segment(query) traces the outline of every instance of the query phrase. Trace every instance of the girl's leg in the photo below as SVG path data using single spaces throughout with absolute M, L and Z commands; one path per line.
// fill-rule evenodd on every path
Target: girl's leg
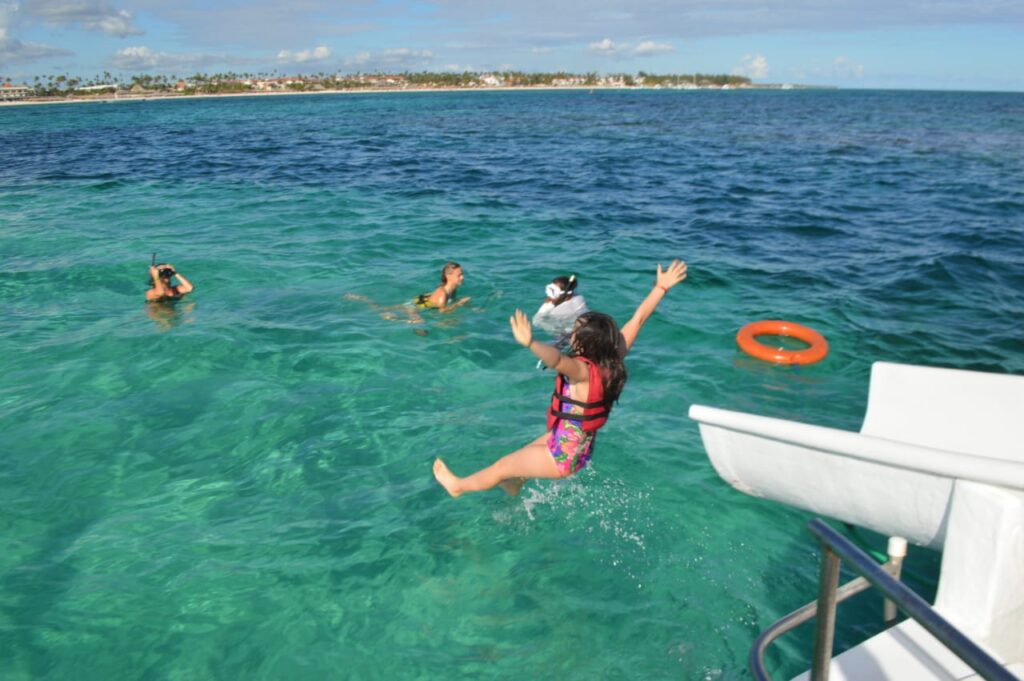
M 439 483 L 453 496 L 458 496 L 464 492 L 488 490 L 500 484 L 509 494 L 516 494 L 526 478 L 563 478 L 546 445 L 550 434 L 546 433 L 522 448 L 501 458 L 491 465 L 477 472 L 463 478 L 454 475 L 447 467 L 441 459 L 436 459 L 434 465 L 434 474 Z

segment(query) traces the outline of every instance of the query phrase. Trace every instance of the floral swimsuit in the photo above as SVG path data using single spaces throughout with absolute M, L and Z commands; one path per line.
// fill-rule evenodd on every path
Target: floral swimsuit
M 596 431 L 587 432 L 583 430 L 581 421 L 559 419 L 556 423 L 548 440 L 548 448 L 562 476 L 566 476 L 577 472 L 587 465 L 591 456 L 596 435 Z M 580 406 L 565 404 L 563 412 L 573 414 L 582 414 L 585 410 Z M 562 392 L 563 397 L 568 397 L 570 393 L 569 381 L 565 379 Z

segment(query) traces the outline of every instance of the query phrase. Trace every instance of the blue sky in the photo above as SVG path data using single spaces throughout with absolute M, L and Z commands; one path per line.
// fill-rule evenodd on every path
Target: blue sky
M 90 78 L 107 70 L 117 76 L 140 73 L 180 75 L 202 72 L 344 73 L 411 70 L 507 70 L 618 73 L 732 73 L 750 76 L 755 82 L 822 84 L 853 88 L 896 88 L 1024 91 L 1024 0 L 634 0 L 498 0 L 493 2 L 464 0 L 289 0 L 0 0 L 0 76 L 20 82 L 39 76 L 64 73 Z

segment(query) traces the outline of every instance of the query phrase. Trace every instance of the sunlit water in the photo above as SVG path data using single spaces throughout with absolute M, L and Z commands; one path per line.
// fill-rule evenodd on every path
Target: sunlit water
M 748 647 L 761 627 L 816 596 L 817 554 L 801 513 L 742 495 L 721 482 L 708 463 L 687 407 L 699 403 L 857 430 L 873 361 L 880 360 L 1024 373 L 1024 95 L 878 92 L 581 92 L 287 96 L 283 97 L 0 108 L 0 537 L 0 677 L 7 679 L 414 679 L 459 678 L 745 679 Z M 535 310 L 551 277 L 575 271 L 590 306 L 624 321 L 652 284 L 655 266 L 675 257 L 688 261 L 690 278 L 670 293 L 630 354 L 628 386 L 599 440 L 592 467 L 569 481 L 530 483 L 515 500 L 498 491 L 451 500 L 433 480 L 430 462 L 442 454 L 457 473 L 469 473 L 540 434 L 552 380 L 511 337 L 507 319 L 516 307 Z M 773 366 L 739 354 L 733 338 L 742 324 L 760 318 L 787 318 L 819 329 L 832 345 L 826 361 L 802 368 Z M 463 263 L 471 305 L 418 326 L 387 319 L 346 292 L 392 306 L 432 288 L 447 258 Z M 175 307 L 150 309 L 142 302 L 147 266 L 153 251 L 191 278 L 198 290 Z M 839 648 L 880 627 L 879 599 L 864 595 L 840 610 Z M 772 651 L 771 667 L 781 678 L 807 667 L 811 633 L 801 630 Z M 926 595 L 934 589 L 939 557 L 920 549 L 911 557 L 909 583 Z

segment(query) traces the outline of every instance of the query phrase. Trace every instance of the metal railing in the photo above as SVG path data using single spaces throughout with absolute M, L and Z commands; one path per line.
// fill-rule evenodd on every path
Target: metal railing
M 898 580 L 903 553 L 890 542 L 890 561 L 881 565 L 843 536 L 820 519 L 814 519 L 807 526 L 821 542 L 823 557 L 820 575 L 818 600 L 802 607 L 780 619 L 759 635 L 751 649 L 750 667 L 756 681 L 771 681 L 764 664 L 765 652 L 775 639 L 817 615 L 816 634 L 810 681 L 827 681 L 831 662 L 836 607 L 838 603 L 873 586 L 886 596 L 886 621 L 894 620 L 897 608 L 916 621 L 987 681 L 1020 681 L 999 663 L 934 610 L 918 595 Z M 861 576 L 839 587 L 840 560 L 845 560 L 851 568 Z

